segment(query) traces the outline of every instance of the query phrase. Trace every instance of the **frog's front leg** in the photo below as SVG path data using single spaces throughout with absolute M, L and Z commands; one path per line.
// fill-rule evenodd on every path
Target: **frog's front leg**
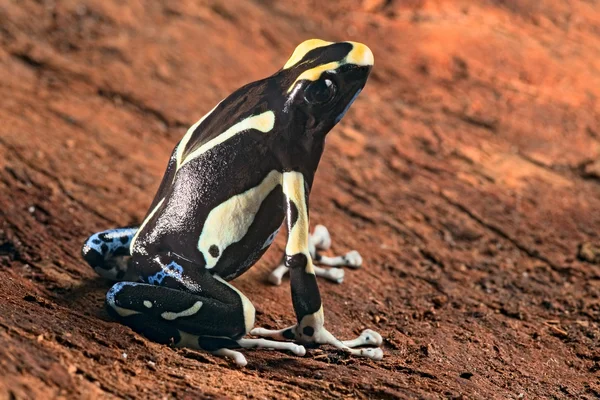
M 353 268 L 359 268 L 362 264 L 362 258 L 358 252 L 353 250 L 342 256 L 329 257 L 321 254 L 318 250 L 328 250 L 331 245 L 331 237 L 326 227 L 322 225 L 317 225 L 312 234 L 309 235 L 309 251 L 312 259 L 316 262 L 323 265 L 329 266 L 335 268 L 323 268 L 315 265 L 314 269 L 316 276 L 322 277 L 336 283 L 342 283 L 344 278 L 344 270 L 336 267 L 345 266 Z M 285 264 L 285 256 L 278 266 L 273 270 L 269 276 L 269 281 L 275 285 L 280 285 L 285 274 L 289 272 L 289 268 Z
M 135 279 L 135 274 L 129 266 L 129 262 L 131 257 L 130 246 L 132 240 L 138 230 L 138 227 L 123 228 L 111 229 L 93 234 L 85 242 L 82 248 L 82 256 L 91 267 L 102 277 L 113 280 L 130 280 Z
M 330 344 L 353 355 L 363 356 L 378 360 L 382 358 L 384 352 L 379 348 L 355 349 L 351 347 L 367 344 L 373 344 L 379 346 L 381 342 L 381 336 L 373 331 L 365 331 L 359 338 L 344 342 L 337 339 L 324 327 L 324 317 L 319 290 L 317 285 L 316 276 L 309 249 L 308 214 L 308 196 L 303 175 L 299 172 L 286 172 L 283 176 L 283 190 L 286 201 L 286 218 L 288 229 L 288 239 L 285 252 L 285 265 L 290 271 L 292 301 L 297 319 L 297 325 L 281 330 L 253 329 L 250 334 L 278 339 L 291 339 L 304 343 Z
M 254 324 L 255 310 L 250 300 L 234 287 L 219 277 L 212 275 L 204 268 L 171 252 L 167 252 L 151 257 L 134 255 L 134 262 L 136 269 L 152 273 L 143 279 L 150 283 L 126 282 L 117 282 L 106 295 L 107 310 L 117 320 L 158 343 L 205 350 L 221 356 L 231 357 L 239 365 L 246 365 L 246 359 L 241 353 L 233 349 L 258 347 L 287 350 L 301 356 L 305 354 L 305 348 L 300 345 L 261 339 L 247 339 L 241 338 L 251 330 Z

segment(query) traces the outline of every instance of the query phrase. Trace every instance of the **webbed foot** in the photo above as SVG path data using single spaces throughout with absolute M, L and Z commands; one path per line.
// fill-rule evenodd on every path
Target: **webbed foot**
M 247 365 L 247 361 L 244 355 L 240 352 L 226 348 L 222 348 L 217 350 L 211 351 L 212 354 L 222 357 L 231 358 L 238 366 L 243 367 Z

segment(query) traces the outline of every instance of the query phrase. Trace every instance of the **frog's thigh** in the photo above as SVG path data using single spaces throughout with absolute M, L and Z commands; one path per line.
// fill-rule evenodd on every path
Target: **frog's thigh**
M 120 282 L 114 285 L 107 294 L 106 305 L 109 313 L 121 322 L 152 340 L 160 343 L 214 350 L 224 347 L 239 347 L 235 341 L 248 332 L 254 324 L 254 307 L 249 302 L 245 303 L 242 297 L 228 285 L 224 285 L 215 280 L 206 291 L 196 292 L 185 291 L 142 283 Z M 214 339 L 202 339 L 208 336 Z
M 240 353 L 230 349 L 241 348 L 269 348 L 290 351 L 297 355 L 303 356 L 306 352 L 303 346 L 292 343 L 279 342 L 262 339 L 242 339 L 243 335 L 250 331 L 254 324 L 255 310 L 249 300 L 239 291 L 218 277 L 214 277 L 214 285 L 209 285 L 208 291 L 216 295 L 219 299 L 208 297 L 210 293 L 197 293 L 141 283 L 121 282 L 115 284 L 107 294 L 106 303 L 109 313 L 121 322 L 154 341 L 164 344 L 170 344 L 180 347 L 188 347 L 210 351 L 215 354 L 232 358 L 239 365 L 246 365 L 245 357 Z

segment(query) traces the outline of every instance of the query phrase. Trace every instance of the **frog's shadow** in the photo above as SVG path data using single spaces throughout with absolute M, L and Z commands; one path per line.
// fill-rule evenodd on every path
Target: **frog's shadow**
M 58 304 L 65 307 L 88 315 L 93 316 L 105 321 L 110 321 L 111 319 L 105 309 L 104 304 L 106 294 L 114 283 L 101 277 L 96 277 L 82 280 L 78 285 L 71 288 L 55 291 L 54 296 L 54 301 Z

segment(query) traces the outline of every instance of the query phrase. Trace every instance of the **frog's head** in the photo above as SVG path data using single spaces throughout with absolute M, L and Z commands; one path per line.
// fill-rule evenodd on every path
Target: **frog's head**
M 353 42 L 344 42 L 334 43 L 316 39 L 311 39 L 300 44 L 295 50 L 285 65 L 276 75 L 280 80 L 284 98 L 283 112 L 289 114 L 291 125 L 313 136 L 324 136 L 340 121 L 364 86 L 374 62 L 374 58 L 370 49 L 364 44 Z

